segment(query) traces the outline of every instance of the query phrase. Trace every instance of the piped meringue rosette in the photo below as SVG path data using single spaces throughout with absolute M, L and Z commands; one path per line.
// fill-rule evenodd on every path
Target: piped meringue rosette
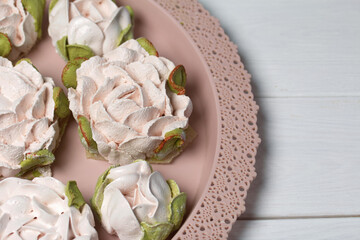
M 0 57 L 0 179 L 5 177 L 16 176 L 20 176 L 26 178 L 31 178 L 39 176 L 47 176 L 51 174 L 50 165 L 55 159 L 53 153 L 58 144 L 63 133 L 70 113 L 68 99 L 60 87 L 55 87 L 52 78 L 43 77 L 31 63 L 30 61 L 25 59 L 18 62 L 14 67 L 8 59 Z
M 126 40 L 133 38 L 133 12 L 130 6 L 122 7 L 118 7 L 113 0 L 77 0 L 73 1 L 65 0 L 52 0 L 49 9 L 49 23 L 48 32 L 57 51 L 65 60 L 71 60 L 80 57 L 84 57 L 88 58 L 95 55 L 102 55 L 114 49 Z
M 11 177 L 0 181 L 0 239 L 60 239 L 65 240 L 69 239 L 80 240 L 97 240 L 98 236 L 94 227 L 95 223 L 91 209 L 85 202 L 75 182 L 69 181 L 66 186 L 54 178 L 50 177 L 34 178 L 33 181 Z
M 185 193 L 181 193 L 177 184 L 172 180 L 165 181 L 159 172 L 153 172 L 151 167 L 146 161 L 138 160 L 131 164 L 124 166 L 112 167 L 99 177 L 96 187 L 95 193 L 91 201 L 92 206 L 100 219 L 103 227 L 109 234 L 116 234 L 122 240 L 165 240 L 171 232 L 179 229 L 185 212 L 186 202 L 186 197 Z
M 106 159 L 112 164 L 126 165 L 137 159 L 144 159 L 151 162 L 168 163 L 194 138 L 193 130 L 188 125 L 189 118 L 192 112 L 192 103 L 189 97 L 184 95 L 186 76 L 185 70 L 182 65 L 176 66 L 168 59 L 150 54 L 157 54 L 156 50 L 148 40 L 142 38 L 137 40 L 128 40 L 120 46 L 102 57 L 96 56 L 84 61 L 76 71 L 76 78 L 68 76 L 77 68 L 65 68 L 63 74 L 63 83 L 69 88 L 68 95 L 70 103 L 70 109 L 79 125 L 79 133 L 81 140 L 87 151 L 89 158 Z
M 45 4 L 45 0 L 2 0 L 0 3 L 0 56 L 7 57 L 11 60 L 15 60 L 28 53 L 35 44 L 37 40 L 41 38 L 42 33 L 41 29 L 42 27 L 42 22 Z

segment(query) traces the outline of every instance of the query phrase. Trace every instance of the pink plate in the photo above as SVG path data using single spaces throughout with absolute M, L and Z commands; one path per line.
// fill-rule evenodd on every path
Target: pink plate
M 226 239 L 232 225 L 245 209 L 244 202 L 250 183 L 256 175 L 254 167 L 256 150 L 260 140 L 257 133 L 256 118 L 258 107 L 254 101 L 250 83 L 250 76 L 243 67 L 235 45 L 231 43 L 216 19 L 209 14 L 196 0 L 122 0 L 122 4 L 131 5 L 135 13 L 135 37 L 143 36 L 152 41 L 161 56 L 165 56 L 177 64 L 184 64 L 188 74 L 187 94 L 192 98 L 194 110 L 189 122 L 199 135 L 193 142 L 171 165 L 153 165 L 154 169 L 160 171 L 164 177 L 176 180 L 182 190 L 188 194 L 188 205 L 186 219 L 180 230 L 174 235 L 172 239 Z M 75 179 L 86 200 L 92 196 L 98 176 L 109 167 L 107 162 L 86 159 L 84 149 L 79 140 L 75 121 L 71 120 L 56 155 L 56 162 L 53 168 L 54 176 L 64 182 Z M 28 56 L 43 75 L 52 77 L 59 86 L 61 86 L 61 73 L 65 63 L 56 53 L 44 28 L 44 37 Z M 97 223 L 100 239 L 118 239 L 108 235 Z M 46 19 L 43 27 L 47 27 Z

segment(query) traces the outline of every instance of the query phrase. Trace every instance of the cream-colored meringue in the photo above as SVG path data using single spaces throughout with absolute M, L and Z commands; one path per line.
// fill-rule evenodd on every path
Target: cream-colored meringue
M 21 55 L 27 54 L 36 42 L 37 38 L 37 33 L 35 29 L 34 21 L 35 21 L 31 14 L 24 9 L 23 5 L 21 0 L 7 0 L 0 2 L 0 32 L 7 34 L 11 42 L 12 46 L 12 50 L 8 58 L 12 60 L 16 59 Z
M 144 234 L 139 223 L 144 222 L 151 224 L 169 222 L 168 217 L 170 213 L 169 206 L 171 202 L 171 192 L 168 185 L 159 172 L 152 172 L 149 164 L 144 161 L 140 161 L 128 165 L 111 169 L 106 178 L 113 180 L 106 187 L 104 191 L 104 196 L 101 208 L 101 218 L 103 226 L 107 232 L 112 234 L 116 233 L 121 240 L 141 240 Z
M 98 238 L 94 225 L 95 225 L 93 215 L 90 208 L 87 204 L 82 207 L 81 212 L 76 208 L 68 206 L 68 199 L 65 193 L 65 186 L 59 181 L 49 176 L 44 178 L 36 178 L 31 181 L 17 178 L 8 178 L 0 182 L 0 239 L 60 239 L 65 240 L 69 239 L 82 240 L 97 240 Z
M 154 151 L 165 138 L 165 133 L 178 128 L 186 129 L 188 125 L 188 119 L 192 111 L 192 103 L 189 97 L 182 95 L 178 95 L 168 90 L 166 82 L 169 75 L 176 66 L 169 60 L 162 57 L 150 56 L 140 45 L 136 40 L 129 40 L 117 48 L 101 57 L 97 56 L 85 61 L 77 71 L 77 89 L 70 88 L 68 92 L 71 110 L 75 119 L 80 115 L 85 116 L 91 124 L 93 138 L 97 144 L 99 154 L 113 164 L 127 164 L 137 159 L 146 159 L 154 156 Z
M 76 44 L 88 46 L 97 55 L 101 55 L 117 47 L 117 42 L 120 35 L 121 31 L 128 27 L 132 22 L 130 14 L 125 7 L 119 7 L 111 0 L 77 0 L 69 2 L 69 0 L 58 0 L 55 5 L 51 10 L 49 14 L 49 25 L 48 32 L 52 40 L 53 45 L 57 48 L 57 42 L 64 37 L 67 36 L 68 44 L 72 45 Z
M 51 78 L 43 78 L 39 72 L 27 61 L 22 61 L 13 67 L 11 62 L 4 58 L 0 57 L 0 178 L 4 177 L 15 176 L 20 170 L 20 164 L 26 157 L 26 153 L 33 153 L 42 149 L 46 149 L 52 152 L 56 145 L 59 134 L 59 126 L 58 122 L 54 117 L 54 106 L 53 93 L 54 83 Z

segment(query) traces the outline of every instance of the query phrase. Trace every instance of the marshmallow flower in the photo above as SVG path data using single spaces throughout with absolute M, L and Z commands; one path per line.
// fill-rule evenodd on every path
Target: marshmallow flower
M 129 40 L 120 46 L 102 57 L 96 56 L 84 61 L 76 71 L 76 82 L 72 83 L 68 93 L 70 108 L 79 125 L 79 133 L 81 140 L 87 151 L 89 158 L 106 159 L 112 164 L 125 165 L 137 159 L 145 159 L 151 162 L 168 163 L 182 150 L 186 142 L 191 139 L 188 134 L 188 120 L 192 110 L 192 103 L 189 97 L 184 95 L 184 89 L 178 94 L 170 90 L 170 77 L 184 67 L 177 67 L 168 59 L 151 55 L 142 47 L 143 41 Z M 66 71 L 63 76 L 69 75 Z
M 7 57 L 11 60 L 15 60 L 20 57 L 28 53 L 35 44 L 38 38 L 39 40 L 42 34 L 41 29 L 45 4 L 45 0 L 29 0 L 25 1 L 17 0 L 2 0 L 0 3 L 0 56 Z
M 0 182 L 0 239 L 32 239 L 93 240 L 98 240 L 97 232 L 94 228 L 94 219 L 90 207 L 85 202 L 75 182 L 69 182 L 66 187 L 59 181 L 51 177 L 37 178 L 31 180 L 33 181 L 10 177 Z
M 0 178 L 12 176 L 20 176 L 28 178 L 44 175 L 50 175 L 50 168 L 48 167 L 54 160 L 53 152 L 59 143 L 62 134 L 65 128 L 70 111 L 68 107 L 69 103 L 61 88 L 54 86 L 54 81 L 50 78 L 42 77 L 34 66 L 26 60 L 21 61 L 15 66 L 7 59 L 0 57 Z
M 153 172 L 150 166 L 146 161 L 139 160 L 131 164 L 119 167 L 112 167 L 99 177 L 96 187 L 95 193 L 91 201 L 93 207 L 101 220 L 102 225 L 109 234 L 116 234 L 122 240 L 143 240 L 147 239 L 156 240 L 165 240 L 172 231 L 176 230 L 180 227 L 185 211 L 186 199 L 186 195 L 180 192 L 179 188 L 176 183 L 172 180 L 165 181 L 159 172 Z
M 130 39 L 133 35 L 132 30 L 133 26 L 132 15 L 132 10 L 129 6 L 125 7 L 119 7 L 111 0 L 77 0 L 73 1 L 65 0 L 52 0 L 49 10 L 49 23 L 48 32 L 57 51 L 64 59 L 69 60 L 79 57 L 90 57 L 96 55 L 102 55 L 114 49 L 124 41 Z

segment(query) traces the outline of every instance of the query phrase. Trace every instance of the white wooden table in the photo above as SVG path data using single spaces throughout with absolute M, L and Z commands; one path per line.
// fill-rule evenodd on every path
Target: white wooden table
M 234 240 L 271 240 L 286 239 L 317 240 L 360 239 L 360 38 L 360 0 L 352 0 L 199 0 L 220 22 L 232 41 L 236 43 L 245 66 L 252 75 L 253 92 L 260 107 L 258 125 L 262 142 L 260 146 L 256 165 L 258 176 L 251 187 L 247 200 L 247 211 L 233 227 L 229 239 Z

